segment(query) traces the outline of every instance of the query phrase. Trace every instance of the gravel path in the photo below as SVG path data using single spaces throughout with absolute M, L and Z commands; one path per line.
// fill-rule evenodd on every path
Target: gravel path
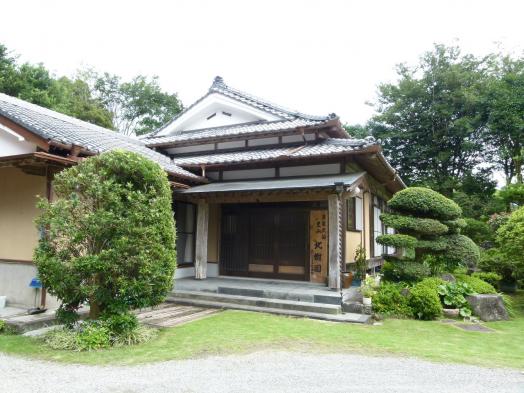
M 131 367 L 66 365 L 48 362 L 21 359 L 0 354 L 0 391 L 4 393 L 71 392 L 240 392 L 374 392 L 473 392 L 477 393 L 490 392 L 524 392 L 524 374 L 514 370 L 492 369 L 461 365 L 437 364 L 410 358 L 374 357 L 340 354 L 333 355 L 278 352 L 258 352 L 253 354 L 167 362 Z

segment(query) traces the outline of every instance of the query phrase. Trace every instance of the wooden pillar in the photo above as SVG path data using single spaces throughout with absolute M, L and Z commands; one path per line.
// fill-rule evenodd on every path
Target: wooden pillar
M 341 286 L 340 279 L 341 270 L 340 269 L 342 258 L 341 231 L 342 227 L 341 218 L 341 203 L 340 196 L 336 194 L 328 196 L 329 246 L 329 268 L 328 285 L 330 289 L 339 290 Z
M 207 251 L 208 239 L 209 217 L 209 204 L 205 201 L 199 201 L 198 205 L 197 216 L 196 241 L 195 273 L 195 279 L 206 279 L 207 273 Z

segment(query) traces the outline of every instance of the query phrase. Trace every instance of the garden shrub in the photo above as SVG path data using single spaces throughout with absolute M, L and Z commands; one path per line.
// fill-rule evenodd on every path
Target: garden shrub
M 493 286 L 487 282 L 477 277 L 464 274 L 456 274 L 455 277 L 457 282 L 466 283 L 475 293 L 482 294 L 496 294 L 497 290 Z
M 372 299 L 374 312 L 384 316 L 405 317 L 412 317 L 412 312 L 408 302 L 408 298 L 401 293 L 403 286 L 399 284 L 386 283 L 382 283 L 380 287 Z
M 412 310 L 414 316 L 419 319 L 426 320 L 431 320 L 439 317 L 442 313 L 442 305 L 437 291 L 429 285 L 420 283 L 411 288 L 409 299 L 409 305 Z
M 466 223 L 465 227 L 461 229 L 461 233 L 467 236 L 477 244 L 480 245 L 485 242 L 493 240 L 494 236 L 494 233 L 491 229 L 488 223 L 478 220 L 470 218 L 465 218 Z
M 460 207 L 453 201 L 431 189 L 419 187 L 409 187 L 395 194 L 388 203 L 391 212 L 381 214 L 381 218 L 387 226 L 394 228 L 396 233 L 380 235 L 376 238 L 377 243 L 411 251 L 403 255 L 405 259 L 410 259 L 421 264 L 429 256 L 435 257 L 434 262 L 442 263 L 448 269 L 462 264 L 467 266 L 471 269 L 475 267 L 479 258 L 478 246 L 466 236 L 460 234 L 460 228 L 466 224 L 461 217 L 462 212 Z M 434 263 L 432 267 L 434 271 L 438 270 Z
M 111 346 L 111 332 L 107 325 L 96 321 L 83 322 L 76 336 L 76 345 L 78 350 L 83 351 L 87 351 L 107 348 Z
M 499 246 L 499 252 L 507 261 L 511 261 L 514 267 L 512 277 L 516 281 L 524 277 L 524 205 L 511 214 L 507 222 L 500 227 L 497 231 L 496 239 Z M 524 189 L 524 184 L 521 188 Z
M 500 281 L 502 280 L 502 276 L 496 273 L 492 272 L 473 272 L 472 276 L 480 279 L 488 283 L 494 287 L 494 288 L 498 288 L 499 282 Z
M 117 335 L 125 334 L 131 332 L 132 332 L 138 328 L 138 321 L 137 317 L 133 314 L 129 313 L 113 315 L 103 315 L 101 319 L 105 325 L 113 333 Z
M 454 308 L 459 309 L 459 312 L 462 317 L 469 317 L 472 313 L 471 308 L 467 300 L 466 301 L 466 296 L 474 294 L 474 292 L 466 283 L 462 282 L 447 282 L 438 287 L 438 292 L 441 297 L 443 304 L 449 308 Z
M 430 275 L 430 271 L 428 267 L 419 263 L 411 261 L 396 260 L 394 261 L 390 260 L 385 262 L 382 268 L 383 277 L 384 281 L 395 282 L 401 282 L 412 283 L 417 282 Z
M 440 220 L 453 220 L 459 218 L 462 213 L 461 209 L 455 202 L 436 192 L 428 188 L 420 187 L 410 187 L 396 193 L 393 198 L 389 201 L 388 206 L 397 211 L 427 218 L 434 218 Z
M 446 284 L 446 281 L 439 277 L 427 277 L 418 283 L 417 285 L 421 287 L 425 287 L 429 288 L 435 292 L 436 294 L 438 291 L 438 289 L 440 285 L 442 285 Z
M 167 293 L 172 289 L 175 264 L 175 230 L 171 206 L 172 197 L 167 175 L 159 165 L 135 153 L 120 151 L 113 151 L 80 161 L 78 165 L 62 171 L 55 176 L 53 184 L 56 196 L 52 202 L 42 199 L 37 205 L 44 211 L 37 221 L 38 227 L 46 229 L 35 251 L 35 260 L 42 282 L 49 292 L 59 298 L 63 305 L 59 314 L 70 325 L 74 323 L 74 315 L 81 304 L 88 302 L 90 306 L 90 319 L 97 319 L 101 314 L 108 315 L 126 314 L 132 308 L 153 306 L 163 301 Z M 95 336 L 92 344 L 85 336 L 87 347 L 104 345 L 104 329 L 94 327 L 89 336 Z
M 0 320 L 0 334 L 5 332 L 7 329 L 7 325 L 5 321 L 4 320 Z

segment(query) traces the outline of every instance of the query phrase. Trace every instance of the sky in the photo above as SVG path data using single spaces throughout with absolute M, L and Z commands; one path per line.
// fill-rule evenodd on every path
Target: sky
M 1 6 L 0 42 L 21 56 L 20 61 L 41 62 L 57 75 L 72 75 L 80 68 L 91 67 L 130 78 L 138 74 L 158 75 L 162 88 L 171 93 L 176 91 L 186 106 L 207 92 L 215 75 L 220 75 L 231 86 L 293 109 L 316 115 L 335 113 L 348 123 L 365 123 L 373 113 L 373 108 L 366 103 L 376 100 L 377 87 L 380 83 L 396 81 L 395 65 L 404 61 L 413 65 L 424 51 L 431 50 L 433 43 L 458 44 L 467 52 L 482 55 L 495 51 L 501 46 L 505 51 L 520 54 L 524 49 L 524 1 L 495 0 L 344 1 L 329 0 L 307 1 L 250 1 L 208 0 L 178 1 L 57 1 L 4 1 Z

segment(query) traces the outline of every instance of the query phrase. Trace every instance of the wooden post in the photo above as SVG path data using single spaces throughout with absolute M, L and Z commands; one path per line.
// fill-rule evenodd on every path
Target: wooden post
M 341 286 L 340 279 L 341 270 L 340 269 L 342 256 L 341 239 L 340 233 L 342 228 L 341 223 L 341 202 L 338 194 L 328 195 L 329 235 L 329 275 L 328 284 L 330 289 L 339 290 Z
M 205 201 L 199 201 L 198 204 L 197 217 L 196 240 L 195 276 L 196 279 L 206 279 L 207 273 L 207 249 L 208 239 L 209 217 L 209 204 Z

